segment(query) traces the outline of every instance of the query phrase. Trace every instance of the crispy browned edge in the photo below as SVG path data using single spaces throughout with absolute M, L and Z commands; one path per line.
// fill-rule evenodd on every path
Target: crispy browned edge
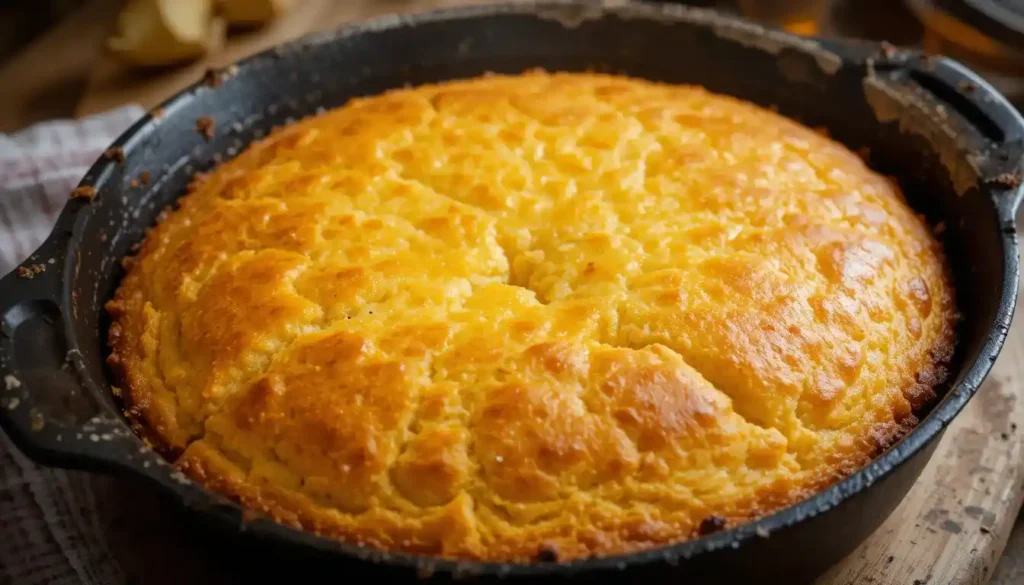
M 122 321 L 125 317 L 124 282 L 133 274 L 134 256 L 126 256 L 122 261 L 126 274 L 113 298 L 104 306 L 112 318 L 107 340 L 111 350 L 107 363 L 115 383 L 114 393 L 122 402 L 124 412 L 133 430 L 143 441 L 207 489 L 229 496 L 244 507 L 246 515 L 256 512 L 287 526 L 335 539 L 397 552 L 402 549 L 386 543 L 351 538 L 351 534 L 319 518 L 314 506 L 300 496 L 275 486 L 255 486 L 236 476 L 229 465 L 220 466 L 213 463 L 220 458 L 181 460 L 182 450 L 171 445 L 157 427 L 163 426 L 149 407 L 150 396 L 145 381 L 132 380 L 139 372 L 131 373 L 124 362 L 126 338 Z M 950 318 L 946 319 L 940 337 L 929 353 L 931 360 L 915 377 L 915 382 L 901 392 L 911 405 L 911 414 L 894 424 L 875 429 L 865 440 L 873 440 L 874 448 L 858 461 L 849 460 L 837 462 L 834 471 L 784 495 L 761 496 L 754 507 L 757 512 L 744 517 L 726 518 L 725 529 L 749 522 L 798 503 L 855 473 L 911 432 L 918 425 L 920 412 L 937 399 L 936 389 L 947 379 L 957 340 L 955 327 L 960 315 L 955 303 L 955 289 L 950 267 L 939 237 L 932 230 L 932 250 L 943 267 L 943 295 L 941 306 L 949 309 Z M 595 551 L 591 556 L 609 556 L 676 543 L 702 536 L 699 524 L 690 534 L 671 539 L 646 542 L 633 547 Z M 156 224 L 147 230 L 137 255 L 145 255 L 153 243 L 148 235 L 171 214 L 167 208 L 158 215 Z M 215 171 L 217 166 L 195 175 L 186 190 L 185 197 L 194 192 L 201 183 Z M 918 215 L 918 220 L 926 224 L 925 217 Z M 253 142 L 250 147 L 269 138 Z M 900 188 L 894 179 L 894 187 Z

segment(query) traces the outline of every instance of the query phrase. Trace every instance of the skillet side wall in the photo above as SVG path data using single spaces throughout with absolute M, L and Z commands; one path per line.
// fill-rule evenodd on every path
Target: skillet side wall
M 993 331 L 993 322 L 1008 318 L 1017 284 L 1015 236 L 1006 235 L 1006 202 L 996 199 L 980 182 L 991 162 L 968 165 L 964 150 L 1009 149 L 1019 154 L 1020 119 L 1000 120 L 918 82 L 931 74 L 906 58 L 874 60 L 875 45 L 835 45 L 824 48 L 697 11 L 684 11 L 694 17 L 665 19 L 642 17 L 656 9 L 523 8 L 459 11 L 465 18 L 411 17 L 312 38 L 245 61 L 217 87 L 198 86 L 167 102 L 160 117 L 143 120 L 123 140 L 127 164 L 99 163 L 83 183 L 97 185 L 99 196 L 90 204 L 73 202 L 58 224 L 58 233 L 71 232 L 70 255 L 51 249 L 65 267 L 62 292 L 43 302 L 23 303 L 18 321 L 6 333 L 16 341 L 9 368 L 38 373 L 25 386 L 49 388 L 39 405 L 54 407 L 44 415 L 78 430 L 100 417 L 113 428 L 124 428 L 123 420 L 103 419 L 119 409 L 104 366 L 108 320 L 102 308 L 124 275 L 119 264 L 166 206 L 173 205 L 195 173 L 211 168 L 216 158 L 233 156 L 273 127 L 342 104 L 352 97 L 375 94 L 396 86 L 480 75 L 486 72 L 516 73 L 533 67 L 571 71 L 597 70 L 678 83 L 692 83 L 768 106 L 811 126 L 822 126 L 852 149 L 869 148 L 873 168 L 898 177 L 913 207 L 946 229 L 943 237 L 964 317 L 949 380 L 940 393 L 948 404 L 866 470 L 820 496 L 760 521 L 761 537 L 749 526 L 683 545 L 622 558 L 506 570 L 483 565 L 422 562 L 384 554 L 335 555 L 353 550 L 258 520 L 249 532 L 273 544 L 296 543 L 301 548 L 278 551 L 318 555 L 360 572 L 448 579 L 453 571 L 466 578 L 482 572 L 538 579 L 544 576 L 603 577 L 629 582 L 685 577 L 722 582 L 799 582 L 825 571 L 867 537 L 899 503 L 931 455 L 943 427 L 974 392 L 994 358 L 1006 330 Z M 62 458 L 39 448 L 35 454 L 53 464 L 128 469 L 149 477 L 212 523 L 236 532 L 242 515 L 237 509 L 164 471 L 141 470 L 135 437 L 119 435 L 101 452 L 89 447 Z M 211 117 L 216 125 L 214 139 L 206 141 L 195 128 L 200 117 Z M 866 95 L 867 75 L 887 90 L 880 95 Z M 924 109 L 946 106 L 946 127 Z M 153 183 L 134 187 L 129 181 L 150 172 Z M 69 355 L 78 376 L 60 367 Z M 67 344 L 52 328 L 63 320 Z M 409 54 L 418 55 L 416 65 L 404 61 Z

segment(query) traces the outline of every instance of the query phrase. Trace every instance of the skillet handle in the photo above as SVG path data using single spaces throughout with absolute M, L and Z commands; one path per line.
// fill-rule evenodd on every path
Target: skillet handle
M 1019 142 L 1024 138 L 1024 125 L 1016 108 L 990 84 L 975 72 L 951 58 L 928 54 L 920 50 L 893 46 L 887 43 L 855 39 L 820 37 L 808 37 L 826 50 L 839 56 L 847 67 L 851 65 L 868 76 L 881 75 L 891 72 L 911 81 L 945 106 L 954 110 L 975 128 L 981 136 L 1000 144 Z
M 78 350 L 67 343 L 69 322 L 61 312 L 63 275 L 73 269 L 74 255 L 69 248 L 72 237 L 71 223 L 83 203 L 72 202 L 62 215 L 55 230 L 39 250 L 11 273 L 0 280 L 0 426 L 22 452 L 40 464 L 72 468 L 109 469 L 119 467 L 116 451 L 110 443 L 130 439 L 130 430 L 111 405 L 102 403 L 83 375 Z
M 994 196 L 1003 222 L 1012 224 L 1022 197 L 1022 161 L 1024 157 L 1024 123 L 1019 112 L 1002 94 L 976 73 L 954 60 L 943 57 L 923 57 L 914 60 L 907 73 L 912 81 L 966 119 L 993 146 L 989 152 L 980 154 L 977 160 L 984 185 Z
M 890 75 L 912 83 L 932 97 L 933 101 L 954 112 L 973 127 L 982 143 L 991 147 L 977 151 L 976 161 L 984 188 L 994 195 L 1004 225 L 1012 224 L 1024 192 L 1021 186 L 1022 164 L 1024 157 L 1024 120 L 1015 107 L 990 84 L 979 75 L 955 60 L 945 57 L 928 55 L 918 50 L 904 49 L 870 41 L 813 37 L 822 47 L 841 56 L 844 63 L 853 64 L 866 75 Z

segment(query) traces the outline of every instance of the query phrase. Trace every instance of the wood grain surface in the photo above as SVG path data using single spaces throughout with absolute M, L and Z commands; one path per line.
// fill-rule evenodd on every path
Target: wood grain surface
M 1024 379 L 1024 319 L 1019 319 L 988 381 L 947 432 L 928 466 L 908 497 L 882 527 L 856 551 L 820 579 L 814 585 L 981 585 L 994 575 L 996 585 L 1024 582 L 1024 525 L 1015 533 L 1012 554 L 995 570 L 1020 510 L 1024 489 L 1020 464 L 1024 439 L 1024 402 L 1020 396 Z M 220 583 L 240 581 L 235 569 L 218 550 L 219 545 L 181 522 L 174 510 L 136 480 L 86 477 L 82 483 L 95 492 L 97 520 L 103 525 L 118 562 L 133 583 Z M 466 0 L 306 0 L 303 6 L 264 30 L 233 37 L 223 53 L 183 68 L 144 73 L 125 69 L 102 55 L 85 73 L 83 94 L 75 111 L 82 116 L 132 101 L 150 108 L 198 78 L 207 68 L 223 66 L 249 54 L 311 31 L 330 29 L 345 21 L 390 12 L 457 4 Z M 45 40 L 44 49 L 15 63 L 19 71 L 28 71 L 41 55 L 65 55 L 72 63 L 61 67 L 74 69 L 84 57 L 67 56 L 59 35 Z M 105 33 L 94 24 L 96 18 L 112 17 L 109 1 L 98 0 L 88 19 L 76 23 L 91 30 L 81 34 L 98 43 Z M 76 22 L 62 24 L 64 32 L 75 30 Z M 5 97 L 0 83 L 0 101 Z

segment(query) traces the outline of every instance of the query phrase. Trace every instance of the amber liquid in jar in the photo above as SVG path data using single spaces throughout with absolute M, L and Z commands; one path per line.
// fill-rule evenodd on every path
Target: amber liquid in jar
M 808 35 L 814 35 L 821 32 L 821 24 L 824 20 L 830 5 L 830 0 L 737 0 L 741 15 L 746 18 L 783 29 L 795 34 Z

